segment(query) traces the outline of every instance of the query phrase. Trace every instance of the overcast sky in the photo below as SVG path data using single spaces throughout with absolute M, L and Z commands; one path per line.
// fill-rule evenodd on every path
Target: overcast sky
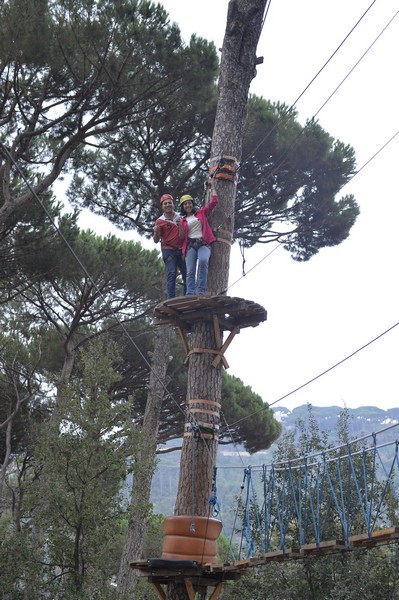
M 348 239 L 338 247 L 325 249 L 307 263 L 295 263 L 281 247 L 271 253 L 272 245 L 261 245 L 246 253 L 245 274 L 242 278 L 242 261 L 238 248 L 233 248 L 229 295 L 253 300 L 268 309 L 268 321 L 255 328 L 242 330 L 227 351 L 229 373 L 238 376 L 266 401 L 272 403 L 289 394 L 275 405 L 291 408 L 309 402 L 316 406 L 345 405 L 351 408 L 370 405 L 386 408 L 399 406 L 399 372 L 397 361 L 399 347 L 398 254 L 399 195 L 397 182 L 399 167 L 399 135 L 382 150 L 383 146 L 399 131 L 399 85 L 398 81 L 399 27 L 398 2 L 391 0 L 362 1 L 272 0 L 256 54 L 265 58 L 249 91 L 267 99 L 293 104 L 361 18 L 360 23 L 296 105 L 301 123 L 316 115 L 320 125 L 334 137 L 355 147 L 358 170 L 380 151 L 343 190 L 341 194 L 354 194 L 360 206 L 361 213 Z M 164 0 L 163 4 L 173 21 L 177 22 L 186 41 L 193 32 L 214 42 L 217 48 L 222 48 L 228 0 Z M 354 356 L 322 376 L 318 376 L 355 352 Z M 303 385 L 317 376 L 316 382 Z
M 360 171 L 342 191 L 342 195 L 353 194 L 360 206 L 361 213 L 348 239 L 338 247 L 323 249 L 307 263 L 295 263 L 286 251 L 271 244 L 259 245 L 245 254 L 245 277 L 242 276 L 242 260 L 238 247 L 233 246 L 228 294 L 256 301 L 268 310 L 268 320 L 255 328 L 242 330 L 228 349 L 229 373 L 240 378 L 271 405 L 291 408 L 309 402 L 316 406 L 346 406 L 350 408 L 371 405 L 386 408 L 399 406 L 399 372 L 397 358 L 399 348 L 398 253 L 399 196 L 397 183 L 399 167 L 399 135 L 386 145 L 399 131 L 399 85 L 398 81 L 399 21 L 397 0 L 336 0 L 330 3 L 323 0 L 272 0 L 256 54 L 265 58 L 249 91 L 267 99 L 296 105 L 301 123 L 315 116 L 323 128 L 335 138 L 354 147 Z M 186 42 L 194 32 L 222 47 L 229 0 L 163 0 L 172 21 L 177 22 Z M 308 89 L 308 85 L 334 53 L 333 57 Z

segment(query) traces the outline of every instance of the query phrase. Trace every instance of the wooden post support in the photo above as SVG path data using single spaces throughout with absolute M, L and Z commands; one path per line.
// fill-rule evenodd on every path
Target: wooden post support
M 189 352 L 189 348 L 185 334 L 184 330 L 179 326 L 177 326 L 177 330 L 181 339 L 186 356 L 187 356 L 188 352 Z
M 189 600 L 194 600 L 195 598 L 195 593 L 193 585 L 191 579 L 186 579 L 185 577 L 184 581 Z
M 161 585 L 158 583 L 152 582 L 152 584 L 158 594 L 159 598 L 162 600 L 166 600 L 166 596 L 167 597 L 165 592 Z
M 219 362 L 224 359 L 224 353 L 234 338 L 236 334 L 240 332 L 240 331 L 239 327 L 234 327 L 234 328 L 230 333 L 228 337 L 223 345 L 220 349 L 220 355 L 219 353 L 213 361 L 212 364 L 213 368 L 214 367 L 218 366 Z
M 219 582 L 210 597 L 209 600 L 218 600 L 219 597 L 223 589 L 223 582 Z
M 216 345 L 216 349 L 220 349 L 222 345 L 222 339 L 220 329 L 218 316 L 214 313 L 212 317 L 213 321 L 214 330 Z

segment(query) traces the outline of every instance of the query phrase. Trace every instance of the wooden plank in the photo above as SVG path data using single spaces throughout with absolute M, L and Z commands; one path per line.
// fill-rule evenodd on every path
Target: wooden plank
M 216 348 L 220 349 L 222 345 L 222 339 L 220 330 L 219 323 L 218 315 L 214 314 L 212 316 L 213 320 L 214 332 L 215 336 Z
M 232 563 L 235 567 L 248 566 L 250 563 L 250 559 L 241 559 L 243 560 L 235 561 Z
M 203 319 L 214 321 L 216 315 L 219 319 L 219 327 L 230 330 L 237 326 L 239 327 L 256 326 L 261 322 L 267 319 L 267 313 L 265 309 L 252 301 L 245 300 L 241 298 L 231 298 L 227 296 L 213 296 L 209 297 L 199 296 L 184 296 L 167 300 L 157 305 L 154 310 L 154 318 L 160 324 L 177 323 L 182 327 L 186 326 L 190 323 Z
M 223 582 L 219 582 L 209 598 L 209 600 L 218 600 L 221 593 L 223 589 Z
M 372 546 L 376 544 L 376 541 L 371 538 L 370 538 L 368 534 L 359 534 L 350 537 L 349 542 L 352 546 L 357 547 L 363 546 L 364 547 L 368 546 Z
M 151 584 L 155 589 L 158 594 L 159 598 L 162 600 L 166 600 L 167 597 L 165 592 L 160 584 L 152 582 Z
M 338 540 L 334 539 L 334 540 L 323 541 L 318 544 L 316 543 L 308 544 L 300 546 L 300 551 L 304 553 L 324 552 L 324 551 L 340 549 L 340 548 L 345 547 L 345 542 L 342 540 Z
M 300 553 L 299 549 L 287 549 L 283 550 L 279 549 L 280 550 L 271 551 L 258 558 L 251 559 L 251 565 L 254 566 L 262 564 L 266 564 L 268 562 L 279 562 L 291 558 L 303 558 L 303 554 Z
M 191 580 L 185 578 L 184 581 L 189 600 L 194 600 L 195 596 L 195 593 L 193 585 Z
M 378 538 L 379 539 L 389 539 L 393 536 L 395 536 L 399 534 L 399 527 L 392 527 L 383 529 L 379 530 L 376 530 L 371 533 L 371 537 L 374 539 Z

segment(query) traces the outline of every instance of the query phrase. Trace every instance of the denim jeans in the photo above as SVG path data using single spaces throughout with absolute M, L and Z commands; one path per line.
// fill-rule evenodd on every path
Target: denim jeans
M 187 286 L 186 295 L 205 294 L 207 285 L 208 266 L 211 253 L 211 249 L 208 245 L 204 245 L 195 250 L 194 248 L 190 247 L 187 251 L 185 259 L 186 263 L 186 284 Z
M 184 287 L 183 295 L 186 295 L 186 266 L 181 250 L 175 249 L 166 249 L 162 251 L 162 255 L 166 271 L 166 289 L 168 298 L 174 298 L 176 295 L 176 283 L 178 269 L 182 276 Z

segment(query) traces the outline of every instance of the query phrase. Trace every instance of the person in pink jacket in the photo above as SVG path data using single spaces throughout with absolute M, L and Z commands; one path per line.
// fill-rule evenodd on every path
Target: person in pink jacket
M 203 207 L 196 210 L 193 199 L 189 194 L 183 195 L 180 199 L 181 214 L 184 216 L 182 222 L 183 240 L 182 253 L 185 258 L 186 268 L 186 295 L 202 295 L 206 293 L 209 260 L 211 255 L 211 245 L 216 239 L 208 222 L 207 218 L 218 203 L 218 198 L 215 192 L 212 179 L 211 182 L 211 201 Z

